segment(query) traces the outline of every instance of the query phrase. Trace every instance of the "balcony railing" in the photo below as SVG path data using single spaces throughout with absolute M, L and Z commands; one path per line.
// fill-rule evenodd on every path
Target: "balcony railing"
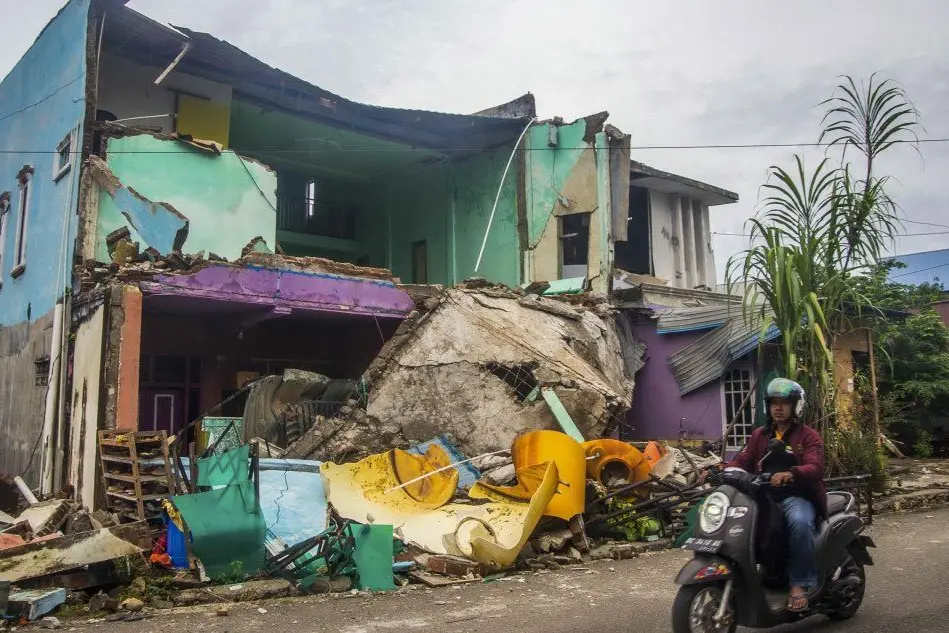
M 277 196 L 277 229 L 282 230 L 347 240 L 356 240 L 356 208 L 349 206 L 328 204 L 303 198 L 290 198 Z

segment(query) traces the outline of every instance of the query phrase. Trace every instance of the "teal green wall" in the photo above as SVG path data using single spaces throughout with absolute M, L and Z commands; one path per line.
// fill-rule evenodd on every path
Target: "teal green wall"
M 511 286 L 517 286 L 521 283 L 517 212 L 517 156 L 512 163 L 504 182 L 479 271 L 474 270 L 492 207 L 501 177 L 512 148 L 507 146 L 496 151 L 485 152 L 473 158 L 457 163 L 454 167 L 455 197 L 456 274 L 455 283 L 476 275 Z
M 440 163 L 388 179 L 385 189 L 387 195 L 386 208 L 391 225 L 389 243 L 391 250 L 389 259 L 393 274 L 407 283 L 418 282 L 412 276 L 412 246 L 414 242 L 425 240 L 428 256 L 428 283 L 450 285 L 449 248 L 449 233 L 448 220 L 451 210 L 450 166 L 446 163 Z
M 425 240 L 428 254 L 428 283 L 451 285 L 475 275 L 512 286 L 520 284 L 520 260 L 517 227 L 517 161 L 513 163 L 505 180 L 496 213 L 491 227 L 480 270 L 475 272 L 478 255 L 501 178 L 511 148 L 501 148 L 461 160 L 444 162 L 425 167 L 407 170 L 390 178 L 380 186 L 375 182 L 369 187 L 376 191 L 369 220 L 361 223 L 360 243 L 370 255 L 371 261 L 391 268 L 394 275 L 406 283 L 416 282 L 412 277 L 412 243 Z
M 189 219 L 189 233 L 182 250 L 189 253 L 200 251 L 211 252 L 231 260 L 238 259 L 244 246 L 254 237 L 261 235 L 272 249 L 276 240 L 276 218 L 275 213 L 277 181 L 275 173 L 256 161 L 242 158 L 230 150 L 217 155 L 193 149 L 184 143 L 159 139 L 147 134 L 108 139 L 107 164 L 119 181 L 151 201 L 168 203 Z M 128 224 L 116 202 L 103 190 L 100 194 L 96 241 L 96 258 L 105 261 L 110 260 L 104 238 L 110 232 Z M 143 251 L 149 244 L 142 242 L 140 246 Z

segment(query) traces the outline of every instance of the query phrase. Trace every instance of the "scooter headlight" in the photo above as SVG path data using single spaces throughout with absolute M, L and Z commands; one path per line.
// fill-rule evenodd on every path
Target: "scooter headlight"
M 713 492 L 705 500 L 699 512 L 699 526 L 702 532 L 712 534 L 722 527 L 726 520 L 730 504 L 728 497 L 723 492 Z

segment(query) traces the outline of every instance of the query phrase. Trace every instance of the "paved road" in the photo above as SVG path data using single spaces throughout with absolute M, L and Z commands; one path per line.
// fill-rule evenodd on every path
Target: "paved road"
M 499 633 L 637 633 L 669 631 L 669 611 L 675 590 L 672 580 L 685 558 L 685 553 L 676 551 L 646 556 L 631 561 L 594 563 L 585 567 L 516 576 L 499 581 L 436 590 L 414 589 L 383 596 L 324 597 L 232 608 L 229 617 L 215 617 L 213 606 L 182 613 L 167 613 L 139 623 L 66 623 L 69 630 L 113 633 L 177 632 L 201 628 L 209 633 L 249 633 L 264 630 L 303 633 L 332 630 L 341 633 L 383 633 L 400 631 L 472 633 L 490 630 Z M 833 623 L 819 616 L 793 626 L 773 630 L 785 633 L 823 632 L 870 633 L 891 630 L 909 630 L 915 633 L 943 633 L 949 629 L 949 557 L 945 549 L 949 541 L 949 509 L 936 512 L 878 519 L 871 531 L 879 547 L 875 554 L 877 565 L 869 570 L 867 598 L 860 612 L 849 623 Z

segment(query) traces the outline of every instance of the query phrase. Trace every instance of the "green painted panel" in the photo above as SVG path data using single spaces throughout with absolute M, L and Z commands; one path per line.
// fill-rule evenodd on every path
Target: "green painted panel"
M 558 130 L 557 147 L 549 148 L 548 144 L 550 124 L 545 124 L 532 127 L 527 136 L 527 168 L 525 185 L 527 190 L 527 212 L 529 243 L 532 248 L 537 244 L 551 219 L 557 201 L 569 176 L 584 152 L 590 145 L 583 140 L 586 130 L 586 121 L 582 119 L 569 125 L 560 126 Z
M 568 435 L 578 442 L 583 443 L 585 439 L 560 400 L 556 393 L 551 388 L 542 388 L 541 394 L 564 433 Z
M 357 584 L 359 589 L 374 591 L 390 591 L 396 589 L 393 578 L 394 534 L 393 526 L 380 524 L 362 525 L 350 524 L 349 528 L 355 542 L 355 549 L 353 557 L 357 570 Z
M 550 296 L 568 294 L 578 294 L 584 292 L 586 284 L 586 277 L 580 277 L 578 278 L 573 278 L 556 280 L 549 282 L 550 285 L 548 289 L 541 294 L 546 296 Z
M 193 553 L 203 564 L 210 578 L 217 579 L 226 576 L 240 576 L 255 575 L 263 565 L 265 558 L 266 525 L 256 493 L 253 482 L 247 481 L 240 484 L 230 485 L 210 491 L 172 497 L 171 501 L 181 514 L 190 532 Z
M 183 248 L 187 252 L 212 252 L 229 259 L 239 259 L 243 247 L 255 236 L 262 236 L 273 248 L 276 232 L 276 175 L 271 170 L 257 162 L 226 151 L 219 156 L 191 149 L 185 144 L 144 134 L 108 140 L 108 166 L 121 182 L 151 201 L 168 203 L 189 219 L 189 234 Z M 100 198 L 96 245 L 98 259 L 109 260 L 104 238 L 109 232 L 127 224 L 110 196 L 103 191 Z

